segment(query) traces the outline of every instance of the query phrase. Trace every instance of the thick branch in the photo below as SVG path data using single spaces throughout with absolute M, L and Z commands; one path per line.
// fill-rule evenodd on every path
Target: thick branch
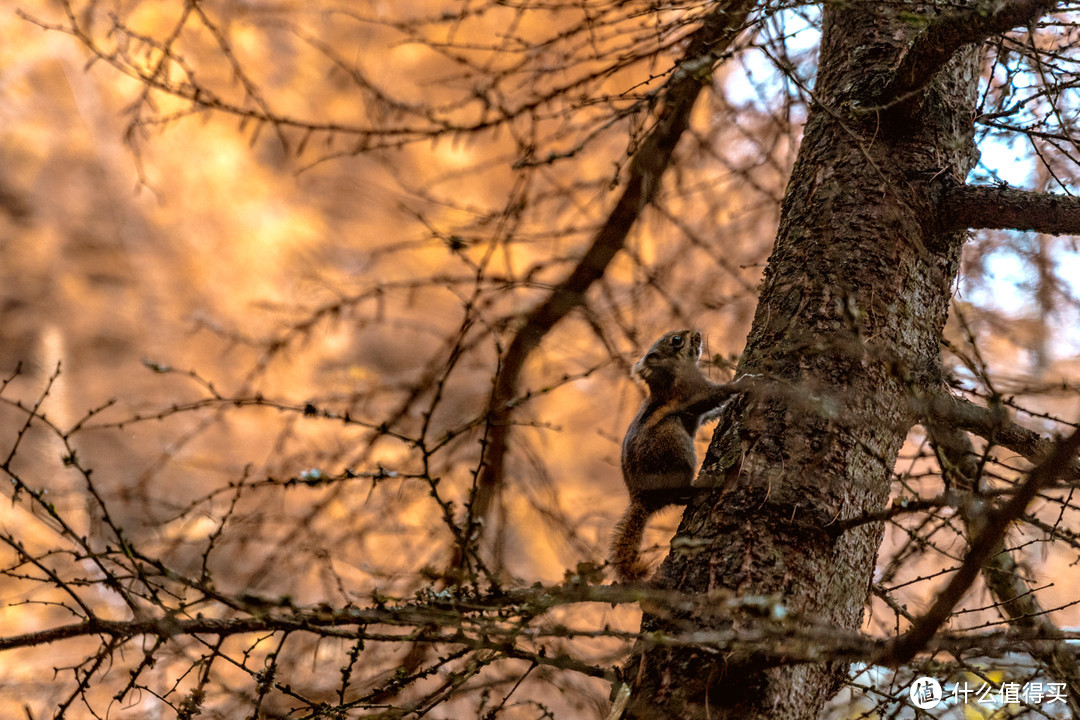
M 1055 449 L 1055 441 L 1009 420 L 1003 409 L 982 407 L 964 399 L 942 394 L 923 402 L 916 403 L 916 409 L 922 417 L 932 422 L 944 423 L 975 434 L 994 444 L 999 445 L 1017 453 L 1033 464 L 1039 464 L 1048 458 Z M 1062 470 L 1061 479 L 1072 483 L 1080 480 L 1080 463 L 1072 461 Z
M 945 13 L 934 17 L 916 38 L 895 72 L 892 80 L 876 100 L 879 105 L 888 105 L 908 97 L 925 87 L 958 49 L 966 45 L 982 42 L 987 38 L 1032 21 L 1042 14 L 1051 10 L 1056 0 L 985 0 L 974 8 Z
M 675 633 L 653 632 L 641 633 L 611 629 L 577 629 L 558 624 L 529 633 L 524 643 L 520 623 L 505 624 L 506 598 L 490 597 L 491 602 L 463 603 L 451 609 L 413 607 L 406 612 L 392 608 L 300 610 L 235 618 L 185 618 L 162 617 L 142 620 L 88 620 L 0 639 L 0 651 L 88 637 L 108 637 L 121 642 L 140 637 L 167 639 L 197 636 L 228 637 L 253 633 L 306 632 L 326 637 L 361 638 L 379 642 L 416 642 L 495 650 L 508 655 L 613 681 L 611 670 L 540 649 L 529 643 L 573 637 L 602 637 L 641 641 L 651 646 L 698 648 L 708 654 L 724 654 L 732 663 L 752 657 L 770 667 L 839 661 L 866 662 L 887 650 L 891 641 L 804 618 L 800 623 L 768 619 L 769 612 L 788 612 L 776 597 L 736 596 L 722 592 L 706 597 L 624 586 L 585 586 L 576 588 L 532 588 L 512 594 L 536 597 L 551 591 L 551 603 L 541 598 L 536 609 L 576 602 L 643 601 L 668 611 L 711 604 L 710 611 L 723 618 L 751 612 L 759 616 L 752 623 L 713 630 L 686 629 Z M 1077 632 L 1066 632 L 1048 638 L 1033 627 L 1021 631 L 949 634 L 945 632 L 931 639 L 927 649 L 952 653 L 999 654 L 1023 642 L 1044 653 L 1065 640 L 1077 640 Z M 400 633 L 381 633 L 371 625 L 388 624 L 403 629 Z M 470 622 L 462 624 L 462 612 L 468 610 Z M 480 617 L 478 610 L 491 613 Z
M 982 228 L 1026 230 L 1058 235 L 1063 234 L 1080 234 L 1080 197 L 1057 195 L 1011 188 L 962 185 L 950 189 L 943 199 L 940 210 L 940 218 L 944 230 L 951 231 Z
M 675 146 L 688 126 L 694 104 L 703 87 L 708 83 L 712 67 L 727 51 L 755 3 L 747 0 L 726 0 L 717 4 L 691 38 L 686 52 L 663 90 L 665 105 L 657 123 L 634 156 L 621 197 L 595 236 L 593 242 L 570 275 L 530 312 L 505 353 L 489 406 L 489 435 L 484 461 L 470 508 L 469 539 L 489 508 L 495 491 L 501 482 L 514 398 L 518 395 L 520 377 L 528 357 L 550 330 L 571 311 L 583 303 L 587 290 L 602 277 L 608 265 L 623 247 L 630 230 L 659 188 L 662 177 L 670 162 Z
M 1040 491 L 1068 469 L 1076 452 L 1080 447 L 1080 430 L 1055 445 L 1054 450 L 1046 460 L 1032 470 L 1027 479 L 1003 507 L 990 513 L 985 524 L 971 543 L 971 547 L 962 564 L 927 612 L 917 620 L 911 630 L 898 638 L 892 648 L 877 661 L 894 666 L 906 663 L 929 642 L 951 615 L 953 609 L 970 587 L 987 560 L 1000 545 L 1012 522 L 1022 517 L 1029 503 Z

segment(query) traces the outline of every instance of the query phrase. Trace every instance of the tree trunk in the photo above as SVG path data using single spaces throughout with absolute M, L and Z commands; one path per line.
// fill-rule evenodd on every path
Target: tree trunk
M 774 597 L 794 618 L 859 629 L 883 529 L 879 523 L 836 534 L 828 524 L 882 508 L 888 500 L 892 467 L 913 419 L 906 399 L 912 388 L 937 388 L 940 340 L 965 235 L 940 231 L 935 210 L 945 184 L 962 182 L 974 163 L 973 120 L 978 78 L 978 44 L 958 49 L 924 89 L 908 92 L 884 108 L 874 108 L 894 82 L 893 73 L 921 28 L 910 21 L 910 12 L 932 13 L 934 5 L 826 4 L 818 79 L 801 149 L 784 199 L 781 221 L 739 373 L 759 376 L 781 390 L 744 397 L 725 410 L 698 482 L 718 486 L 692 501 L 656 581 L 662 587 L 696 594 L 728 590 L 740 597 Z M 827 664 L 776 667 L 730 654 L 719 656 L 659 643 L 639 644 L 625 670 L 634 691 L 627 717 L 718 718 L 815 718 L 838 687 L 847 667 Z M 739 617 L 712 619 L 701 612 L 679 617 L 646 613 L 644 628 L 675 636 L 686 630 L 686 620 L 711 629 L 741 627 Z

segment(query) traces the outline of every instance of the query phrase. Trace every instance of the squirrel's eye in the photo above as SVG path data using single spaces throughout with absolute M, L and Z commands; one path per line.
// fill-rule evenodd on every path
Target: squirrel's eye
M 674 348 L 678 349 L 682 347 L 684 343 L 684 338 L 680 335 L 674 335 L 671 339 L 671 344 Z

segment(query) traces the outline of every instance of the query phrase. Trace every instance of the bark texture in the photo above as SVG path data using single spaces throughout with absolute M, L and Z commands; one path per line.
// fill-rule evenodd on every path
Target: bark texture
M 912 388 L 938 389 L 939 344 L 965 235 L 941 230 L 936 206 L 947 185 L 962 183 L 975 159 L 972 124 L 978 77 L 977 46 L 960 47 L 922 87 L 900 107 L 864 111 L 888 88 L 908 49 L 915 46 L 920 28 L 901 12 L 933 13 L 933 4 L 858 3 L 826 6 L 819 73 L 805 135 L 785 198 L 776 242 L 764 277 L 760 302 L 738 371 L 795 387 L 798 391 L 744 396 L 729 406 L 707 455 L 699 484 L 716 486 L 692 501 L 656 581 L 661 586 L 699 594 L 722 589 L 774 599 L 796 623 L 800 617 L 849 629 L 859 628 L 883 527 L 878 523 L 830 533 L 829 523 L 882 509 L 888 498 L 891 469 L 913 419 L 908 398 Z M 656 612 L 646 615 L 645 628 L 657 631 L 656 642 L 638 644 L 626 670 L 634 690 L 627 717 L 813 719 L 836 690 L 845 668 L 819 664 L 770 668 L 749 658 L 706 654 L 664 644 L 663 638 L 697 626 L 741 628 L 742 619 Z
M 1028 230 L 1050 234 L 1080 234 L 1080 197 L 1056 195 L 1004 187 L 986 187 L 962 185 L 950 189 L 944 198 L 941 210 L 941 224 L 953 229 L 968 228 L 994 228 Z

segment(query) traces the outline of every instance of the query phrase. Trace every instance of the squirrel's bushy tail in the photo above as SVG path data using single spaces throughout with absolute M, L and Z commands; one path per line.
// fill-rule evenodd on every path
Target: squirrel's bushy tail
M 623 583 L 638 583 L 644 579 L 648 569 L 640 556 L 640 551 L 644 530 L 650 513 L 640 501 L 632 498 L 626 513 L 615 526 L 611 550 L 611 561 L 617 580 Z

